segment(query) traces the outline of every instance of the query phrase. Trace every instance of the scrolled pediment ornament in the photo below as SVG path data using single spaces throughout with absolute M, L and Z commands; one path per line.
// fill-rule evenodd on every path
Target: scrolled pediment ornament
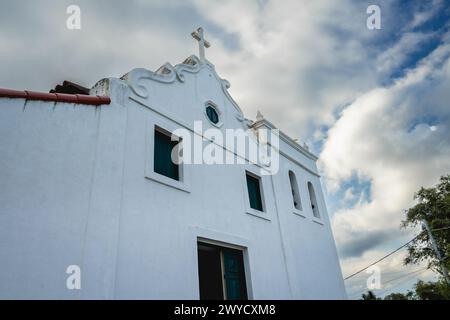
M 142 98 L 147 98 L 149 93 L 146 84 L 147 80 L 170 84 L 176 81 L 183 82 L 185 81 L 184 72 L 197 73 L 200 69 L 200 60 L 195 56 L 191 56 L 182 63 L 175 66 L 167 62 L 155 71 L 151 71 L 143 68 L 138 68 L 134 69 L 122 77 L 121 79 L 125 80 L 131 89 L 133 93 Z

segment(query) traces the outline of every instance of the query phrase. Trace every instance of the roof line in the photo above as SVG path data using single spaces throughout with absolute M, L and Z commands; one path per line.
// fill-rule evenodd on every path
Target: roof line
M 52 101 L 57 102 L 62 102 L 79 104 L 92 105 L 96 106 L 106 104 L 110 104 L 111 100 L 109 96 L 87 95 L 74 94 L 52 93 L 48 93 L 25 90 L 22 91 L 9 89 L 0 88 L 0 97 L 7 98 L 22 98 L 28 100 Z

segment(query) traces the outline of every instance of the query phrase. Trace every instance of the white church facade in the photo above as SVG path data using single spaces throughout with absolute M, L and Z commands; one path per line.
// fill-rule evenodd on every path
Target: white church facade
M 167 63 L 154 72 L 144 69 L 135 69 L 120 78 L 103 79 L 85 94 L 0 90 L 0 298 L 17 299 L 345 299 L 346 295 L 337 253 L 316 165 L 317 157 L 281 131 L 260 114 L 254 121 L 247 119 L 238 105 L 228 93 L 229 83 L 218 75 L 213 65 L 204 58 L 204 46 L 209 47 L 199 29 L 193 36 L 200 41 L 200 57 L 193 56 L 174 66 Z M 248 131 L 259 144 L 261 130 L 276 131 L 277 145 L 270 143 L 278 155 L 275 172 L 263 174 L 269 164 L 258 161 L 232 164 L 173 163 L 173 147 L 181 145 L 186 138 L 174 139 L 171 133 L 182 128 L 193 141 L 199 141 L 203 150 L 211 144 L 227 153 L 238 155 L 237 151 L 226 147 L 203 133 L 210 128 L 225 134 L 227 129 Z M 194 124 L 200 124 L 203 131 L 197 131 Z

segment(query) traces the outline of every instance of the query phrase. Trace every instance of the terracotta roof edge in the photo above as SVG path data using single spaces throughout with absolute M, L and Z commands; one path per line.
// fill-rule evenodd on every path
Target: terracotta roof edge
M 54 93 L 48 93 L 23 90 L 24 91 L 8 89 L 0 88 L 0 98 L 4 97 L 7 98 L 22 98 L 28 100 L 52 101 L 59 102 L 72 103 L 90 105 L 96 105 L 110 104 L 111 100 L 109 96 L 87 95 L 74 94 Z

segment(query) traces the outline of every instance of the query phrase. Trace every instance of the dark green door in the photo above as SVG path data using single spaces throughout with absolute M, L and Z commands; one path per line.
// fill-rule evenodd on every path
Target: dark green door
M 242 252 L 235 250 L 231 250 L 223 249 L 224 277 L 226 289 L 226 295 L 227 299 L 232 300 L 238 300 L 247 299 L 243 262 Z

